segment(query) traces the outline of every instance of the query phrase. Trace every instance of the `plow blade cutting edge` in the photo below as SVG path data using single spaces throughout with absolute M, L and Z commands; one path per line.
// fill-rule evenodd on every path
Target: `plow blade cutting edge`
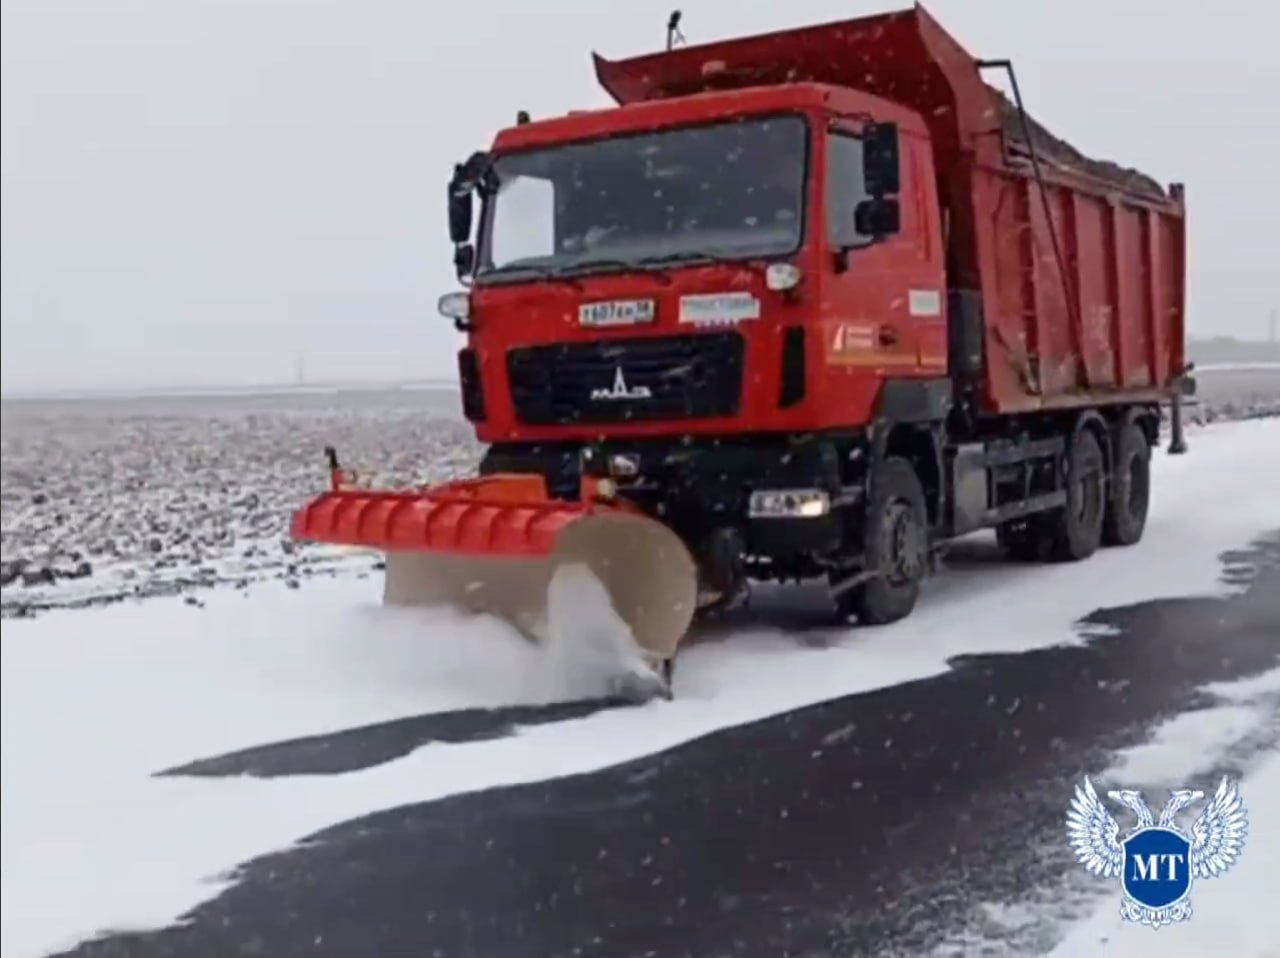
M 675 532 L 620 500 L 602 501 L 596 483 L 585 479 L 580 502 L 550 499 L 542 476 L 499 474 L 406 492 L 334 487 L 294 513 L 291 532 L 294 539 L 378 549 L 386 554 L 383 603 L 391 605 L 445 605 L 500 617 L 533 641 L 548 640 L 548 593 L 558 570 L 585 566 L 604 588 L 618 617 L 630 628 L 631 638 L 654 665 L 673 657 L 693 618 L 697 596 L 697 573 L 693 558 Z

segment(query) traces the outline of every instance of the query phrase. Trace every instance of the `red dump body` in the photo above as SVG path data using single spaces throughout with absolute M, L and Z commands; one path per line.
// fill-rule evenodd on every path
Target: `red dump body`
M 601 427 L 523 424 L 512 414 L 502 355 L 508 346 L 599 337 L 672 335 L 676 324 L 664 322 L 664 297 L 719 288 L 752 288 L 763 298 L 761 323 L 740 325 L 748 356 L 742 408 L 733 418 L 612 423 L 609 434 L 700 433 L 821 429 L 865 423 L 887 378 L 958 376 L 967 350 L 980 406 L 988 415 L 1167 396 L 1184 362 L 1184 207 L 1181 187 L 1166 188 L 1142 174 L 1086 158 L 1023 115 L 983 79 L 978 63 L 920 7 L 904 11 L 615 61 L 595 60 L 598 79 L 623 108 L 583 113 L 513 127 L 498 135 L 495 152 L 787 108 L 807 113 L 814 128 L 805 242 L 791 259 L 807 273 L 798 299 L 771 298 L 756 273 L 724 265 L 674 271 L 675 285 L 663 288 L 650 277 L 587 276 L 580 291 L 549 283 L 515 288 L 474 287 L 471 300 L 480 320 L 471 338 L 486 384 L 488 420 L 477 424 L 482 441 L 600 435 Z M 847 272 L 836 272 L 822 229 L 823 137 L 832 122 L 853 122 L 860 115 L 900 124 L 902 233 L 852 254 Z M 658 321 L 648 330 L 581 330 L 571 316 L 581 300 L 640 295 L 658 297 Z M 805 344 L 810 389 L 802 403 L 781 410 L 776 402 L 782 326 L 799 323 L 812 331 Z M 520 312 L 520 327 L 482 324 L 486 313 Z

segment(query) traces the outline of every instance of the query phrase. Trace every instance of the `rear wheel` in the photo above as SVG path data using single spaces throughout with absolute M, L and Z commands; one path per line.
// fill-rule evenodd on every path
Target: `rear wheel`
M 1106 502 L 1106 487 L 1105 462 L 1099 442 L 1090 429 L 1079 429 L 1068 452 L 1067 471 L 1067 502 L 1063 508 L 1050 514 L 1048 530 L 1052 536 L 1049 549 L 1050 557 L 1058 561 L 1078 561 L 1090 557 L 1100 546 Z
M 868 579 L 834 596 L 837 612 L 842 621 L 854 615 L 862 625 L 886 624 L 904 618 L 913 610 L 927 566 L 928 546 L 927 513 L 922 485 L 911 464 L 903 458 L 886 459 L 872 484 L 872 497 L 866 513 L 866 554 Z
M 1129 422 L 1118 437 L 1109 499 L 1103 523 L 1102 543 L 1109 546 L 1125 546 L 1134 544 L 1142 538 L 1148 513 L 1150 500 L 1150 447 L 1144 432 L 1137 423 Z

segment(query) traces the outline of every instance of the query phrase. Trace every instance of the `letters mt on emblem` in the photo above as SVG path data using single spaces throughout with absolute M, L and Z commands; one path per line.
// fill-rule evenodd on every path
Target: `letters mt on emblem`
M 1125 855 L 1121 879 L 1123 889 L 1128 896 L 1143 906 L 1153 909 L 1165 909 L 1181 901 L 1188 895 L 1191 883 L 1190 862 L 1190 841 L 1177 830 L 1170 828 L 1151 827 L 1139 830 L 1128 837 L 1123 843 Z

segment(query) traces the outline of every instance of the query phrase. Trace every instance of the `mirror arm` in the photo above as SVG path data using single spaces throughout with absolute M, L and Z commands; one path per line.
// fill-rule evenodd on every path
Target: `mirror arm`
M 475 249 L 470 242 L 455 243 L 455 251 L 453 259 L 456 275 L 459 281 L 463 286 L 468 288 L 472 285 L 475 266 Z

